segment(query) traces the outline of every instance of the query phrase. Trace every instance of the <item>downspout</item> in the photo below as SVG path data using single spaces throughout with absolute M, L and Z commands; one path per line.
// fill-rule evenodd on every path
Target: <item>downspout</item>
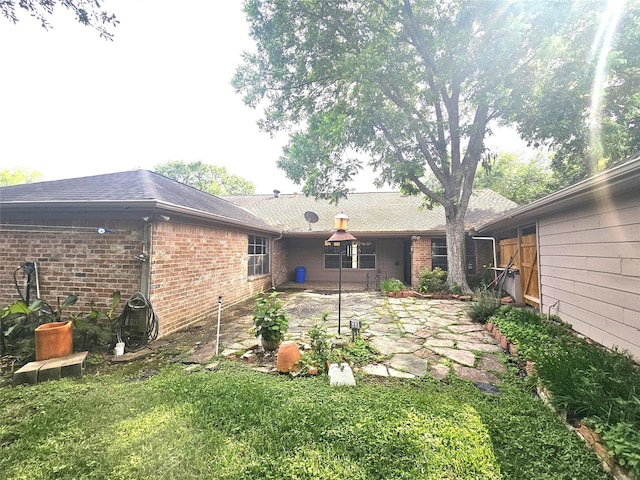
M 275 290 L 275 285 L 274 270 L 273 265 L 274 267 L 273 256 L 273 249 L 274 248 L 270 249 L 270 264 L 272 265 L 271 272 L 271 278 L 272 290 Z M 280 235 L 276 238 L 275 238 L 271 241 L 274 242 L 278 241 L 282 239 L 285 231 L 281 231 Z
M 491 240 L 493 245 L 493 257 L 494 269 L 493 267 L 494 273 L 494 280 L 498 279 L 497 278 L 497 260 L 496 245 L 495 238 L 493 237 L 479 237 L 473 236 L 472 238 L 475 240 Z
M 148 300 L 150 292 L 152 250 L 153 228 L 153 222 L 148 217 L 142 218 L 145 222 L 143 229 L 143 246 L 144 250 L 141 259 L 142 263 L 141 268 L 141 292 Z

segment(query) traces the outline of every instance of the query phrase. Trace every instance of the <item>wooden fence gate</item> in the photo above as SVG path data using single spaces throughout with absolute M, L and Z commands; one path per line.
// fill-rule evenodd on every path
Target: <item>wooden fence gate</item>
M 529 305 L 539 308 L 540 304 L 540 297 L 538 277 L 538 266 L 536 233 L 521 235 L 520 229 L 517 237 L 505 239 L 499 241 L 499 249 L 500 257 L 499 266 L 504 268 L 508 265 L 509 259 L 513 257 L 513 267 L 519 269 L 524 302 Z

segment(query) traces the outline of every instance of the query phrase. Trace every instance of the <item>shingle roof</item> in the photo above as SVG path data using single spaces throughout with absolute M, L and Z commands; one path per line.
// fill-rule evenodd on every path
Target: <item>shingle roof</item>
M 310 226 L 312 231 L 330 231 L 334 229 L 333 219 L 336 214 L 343 212 L 349 217 L 349 230 L 353 232 L 378 232 L 382 233 L 444 231 L 445 225 L 444 209 L 440 205 L 431 210 L 421 208 L 423 201 L 420 196 L 407 196 L 397 192 L 373 192 L 371 193 L 352 193 L 345 199 L 341 200 L 337 206 L 329 202 L 295 194 L 279 195 L 278 199 L 271 195 L 244 195 L 223 197 L 230 201 L 246 208 L 277 229 L 287 232 L 309 232 Z M 490 190 L 484 189 L 475 191 L 471 198 L 466 218 L 466 229 L 471 229 L 482 223 L 498 218 L 508 211 L 516 208 L 517 204 Z M 305 218 L 305 212 L 313 212 L 319 217 L 318 222 L 310 225 Z
M 244 209 L 227 201 L 147 170 L 136 170 L 123 172 L 76 178 L 0 187 L 0 209 L 20 205 L 36 205 L 59 203 L 70 206 L 79 205 L 86 207 L 88 203 L 131 202 L 149 201 L 167 209 L 184 209 L 223 221 L 227 219 L 235 223 L 240 223 L 262 229 L 272 229 L 269 225 Z

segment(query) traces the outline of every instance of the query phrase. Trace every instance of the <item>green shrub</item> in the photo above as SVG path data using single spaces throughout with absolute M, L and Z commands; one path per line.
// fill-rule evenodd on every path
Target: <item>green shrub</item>
M 288 329 L 288 316 L 284 310 L 284 306 L 282 302 L 278 297 L 281 292 L 274 291 L 270 293 L 260 292 L 255 296 L 255 303 L 253 320 L 254 322 L 254 333 L 256 337 L 261 337 L 266 341 L 282 341 Z
M 329 340 L 329 337 L 325 328 L 316 324 L 307 331 L 307 336 L 310 340 L 311 350 L 305 354 L 305 364 L 309 366 L 313 365 L 317 367 L 319 371 L 324 371 L 326 366 L 327 361 L 331 352 L 331 344 Z M 329 312 L 323 312 L 323 319 L 325 322 Z
M 380 289 L 382 293 L 387 294 L 391 292 L 396 293 L 400 291 L 406 290 L 407 288 L 403 282 L 394 278 L 381 281 L 380 285 Z
M 476 301 L 472 302 L 468 310 L 468 314 L 473 321 L 485 324 L 486 320 L 497 312 L 501 305 L 501 300 L 497 293 L 492 290 L 483 289 L 475 292 Z
M 559 409 L 566 411 L 569 419 L 583 419 L 601 433 L 605 447 L 625 466 L 639 478 L 640 468 L 640 443 L 636 432 L 640 432 L 640 367 L 627 354 L 610 350 L 574 335 L 569 325 L 558 321 L 557 317 L 547 318 L 529 309 L 519 309 L 511 307 L 501 307 L 491 319 L 506 337 L 515 343 L 521 355 L 535 362 L 540 381 L 551 393 L 551 402 Z
M 438 267 L 437 267 L 432 270 L 424 270 L 420 277 L 418 291 L 422 293 L 449 293 L 449 289 L 446 285 L 447 276 L 447 272 Z
M 67 321 L 63 317 L 63 311 L 77 302 L 77 295 L 69 295 L 62 303 L 58 300 L 56 311 L 40 299 L 27 306 L 23 301 L 19 301 L 0 309 L 0 356 L 6 355 L 15 358 L 18 364 L 24 363 L 35 358 L 35 329 L 41 325 L 49 322 Z M 100 312 L 92 302 L 89 313 L 80 313 L 67 316 L 73 323 L 74 349 L 79 350 L 88 350 L 93 351 L 100 347 L 108 345 L 113 338 L 112 315 L 120 300 L 120 292 L 115 291 L 113 295 L 109 312 Z

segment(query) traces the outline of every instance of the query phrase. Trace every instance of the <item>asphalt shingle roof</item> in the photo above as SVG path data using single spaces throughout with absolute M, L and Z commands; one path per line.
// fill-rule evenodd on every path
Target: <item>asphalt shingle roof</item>
M 329 202 L 297 194 L 280 194 L 277 199 L 272 195 L 244 195 L 223 197 L 230 201 L 245 208 L 258 216 L 275 228 L 287 232 L 308 232 L 311 226 L 311 231 L 330 231 L 334 229 L 334 216 L 343 211 L 349 218 L 349 230 L 353 232 L 382 232 L 380 233 L 443 231 L 445 227 L 444 207 L 438 206 L 431 210 L 421 208 L 423 203 L 422 197 L 404 195 L 398 192 L 349 193 L 348 198 L 341 200 L 337 206 Z M 517 207 L 515 203 L 488 189 L 474 190 L 466 217 L 466 229 L 470 229 L 491 220 L 501 217 L 504 213 Z M 319 217 L 318 222 L 310 225 L 305 218 L 305 212 L 313 212 Z
M 0 187 L 0 209 L 18 205 L 36 205 L 60 203 L 69 206 L 76 205 L 86 207 L 91 203 L 126 202 L 146 201 L 156 202 L 156 206 L 171 209 L 188 209 L 203 216 L 222 220 L 226 219 L 250 227 L 294 233 L 325 232 L 334 230 L 334 216 L 342 211 L 350 217 L 349 230 L 355 232 L 375 232 L 384 233 L 444 231 L 445 219 L 443 207 L 438 206 L 431 210 L 422 208 L 423 201 L 421 196 L 409 196 L 396 192 L 352 193 L 336 205 L 299 194 L 281 194 L 277 199 L 272 195 L 239 195 L 220 198 L 147 170 L 131 171 L 11 186 Z M 504 213 L 517 207 L 515 203 L 488 189 L 475 191 L 471 198 L 466 218 L 466 229 L 476 228 L 487 222 L 501 218 Z M 305 212 L 314 212 L 318 217 L 318 222 L 310 224 L 305 217 Z
M 22 204 L 60 203 L 85 206 L 89 203 L 152 201 L 158 202 L 158 206 L 187 208 L 205 215 L 219 217 L 259 228 L 272 230 L 270 226 L 243 208 L 227 201 L 147 170 L 136 170 L 123 172 L 76 178 L 0 187 L 0 209 Z

